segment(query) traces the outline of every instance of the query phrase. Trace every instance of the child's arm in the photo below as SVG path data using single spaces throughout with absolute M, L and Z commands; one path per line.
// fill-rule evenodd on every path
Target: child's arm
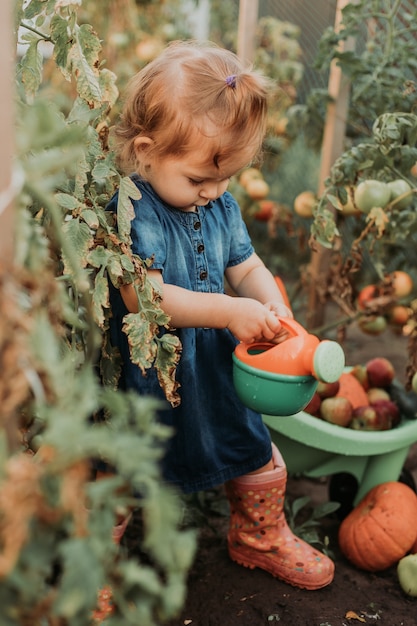
M 228 328 L 239 340 L 248 342 L 263 339 L 273 339 L 280 330 L 281 326 L 276 314 L 271 307 L 267 306 L 252 297 L 241 297 L 237 298 L 222 294 L 216 293 L 194 292 L 174 285 L 163 283 L 161 271 L 149 270 L 147 275 L 162 284 L 162 308 L 171 317 L 171 326 L 175 328 L 196 327 L 221 328 Z M 125 304 L 130 312 L 137 312 L 137 299 L 133 285 L 121 286 L 121 294 Z
M 266 267 L 261 259 L 254 253 L 245 262 L 227 269 L 226 276 L 229 283 L 232 288 L 238 296 L 253 298 L 267 306 L 281 317 L 293 317 L 292 312 L 286 305 L 280 290 L 271 272 Z

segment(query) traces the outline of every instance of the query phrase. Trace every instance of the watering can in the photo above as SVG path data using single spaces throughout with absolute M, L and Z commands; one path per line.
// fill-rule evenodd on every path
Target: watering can
M 337 342 L 329 340 L 321 340 L 316 336 L 307 332 L 302 325 L 290 318 L 280 318 L 282 328 L 287 331 L 287 338 L 280 343 L 265 342 L 241 343 L 236 346 L 233 356 L 233 375 L 236 392 L 245 405 L 259 412 L 279 416 L 296 414 L 308 405 L 320 381 L 332 383 L 338 380 L 345 367 L 345 358 L 343 350 Z

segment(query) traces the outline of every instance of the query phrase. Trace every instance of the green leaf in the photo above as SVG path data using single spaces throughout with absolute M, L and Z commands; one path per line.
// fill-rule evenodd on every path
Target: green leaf
M 72 195 L 64 193 L 56 193 L 54 197 L 59 206 L 68 210 L 71 211 L 79 207 L 80 205 L 79 201 Z
M 115 104 L 118 98 L 119 94 L 118 89 L 116 85 L 117 77 L 114 73 L 104 67 L 100 72 L 99 77 L 99 82 L 101 90 L 102 96 L 103 101 L 107 103 L 111 106 Z
M 66 222 L 63 227 L 64 234 L 70 246 L 79 260 L 82 267 L 86 267 L 86 258 L 88 250 L 93 246 L 93 237 L 87 224 L 83 222 L 78 218 L 73 218 Z M 64 255 L 65 273 L 72 274 L 72 270 L 71 265 Z
M 77 89 L 79 96 L 87 102 L 93 108 L 101 104 L 102 98 L 101 90 L 98 78 L 98 70 L 95 68 L 99 57 L 97 56 L 101 46 L 97 38 L 93 33 L 92 27 L 88 25 L 84 25 L 76 29 L 75 34 L 75 40 L 68 53 L 68 63 L 72 72 L 77 79 Z
M 87 224 L 91 229 L 97 229 L 99 226 L 99 221 L 97 213 L 92 209 L 83 209 L 81 212 L 81 216 L 82 218 Z
M 179 338 L 174 335 L 167 334 L 158 340 L 158 348 L 156 356 L 156 364 L 159 382 L 161 387 L 164 391 L 166 397 L 173 407 L 179 406 L 181 401 L 180 396 L 177 391 L 180 385 L 175 379 L 175 371 L 181 356 L 181 344 Z
M 130 243 L 131 222 L 134 218 L 134 211 L 131 200 L 140 200 L 141 194 L 138 188 L 129 177 L 124 177 L 120 182 L 117 209 L 117 218 L 119 237 L 124 241 Z
M 97 269 L 103 266 L 106 266 L 113 254 L 112 252 L 103 246 L 97 246 L 87 254 L 87 262 Z
M 109 309 L 110 305 L 109 298 L 109 290 L 107 278 L 103 276 L 98 274 L 95 278 L 93 296 L 92 294 L 93 309 L 94 317 L 99 327 L 103 327 L 105 317 L 104 313 L 104 309 Z
M 306 505 L 310 503 L 311 500 L 309 496 L 305 496 L 296 499 L 292 502 L 291 507 L 292 514 L 294 519 L 295 519 L 298 514 Z
M 68 67 L 68 57 L 72 44 L 72 40 L 68 33 L 68 21 L 56 13 L 52 18 L 50 24 L 51 32 L 51 36 L 54 42 L 54 60 L 68 82 L 71 78 L 71 74 Z
M 107 162 L 103 160 L 99 160 L 101 161 L 97 162 L 92 171 L 93 178 L 97 181 L 103 181 L 114 173 Z
M 32 98 L 34 97 L 38 90 L 42 80 L 42 73 L 43 59 L 41 54 L 38 49 L 39 39 L 36 38 L 31 41 L 25 54 L 22 59 L 20 64 L 21 70 L 21 79 L 27 95 Z
M 82 539 L 74 538 L 61 543 L 60 552 L 63 558 L 63 571 L 57 597 L 54 602 L 53 613 L 72 620 L 79 613 L 83 614 L 95 607 L 98 590 L 103 583 L 100 565 L 88 541 Z
M 155 360 L 157 352 L 157 345 L 153 338 L 157 328 L 145 318 L 142 313 L 132 313 L 125 316 L 123 322 L 123 331 L 127 334 L 129 345 L 131 352 L 131 357 L 133 362 L 140 367 L 143 374 L 147 369 L 152 366 Z

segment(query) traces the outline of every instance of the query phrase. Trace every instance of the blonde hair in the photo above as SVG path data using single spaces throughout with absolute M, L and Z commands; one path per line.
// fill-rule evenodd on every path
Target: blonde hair
M 249 145 L 254 145 L 254 158 L 260 150 L 265 133 L 269 84 L 268 79 L 244 65 L 234 53 L 207 42 L 186 41 L 169 44 L 163 53 L 137 73 L 129 83 L 119 124 L 115 128 L 116 146 L 121 166 L 125 169 L 141 170 L 135 151 L 135 139 L 140 136 L 151 137 L 152 148 L 157 156 L 185 155 L 202 136 L 208 138 L 203 149 L 208 148 L 208 159 L 218 167 L 220 162 L 227 159 Z

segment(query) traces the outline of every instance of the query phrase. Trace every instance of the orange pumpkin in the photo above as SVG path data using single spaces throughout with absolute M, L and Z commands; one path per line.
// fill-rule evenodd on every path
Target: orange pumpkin
M 348 560 L 360 569 L 371 571 L 381 571 L 395 564 L 408 553 L 410 549 L 417 540 L 417 495 L 410 487 L 400 482 L 390 481 L 373 487 L 360 502 L 341 523 L 338 536 L 339 544 L 341 551 Z

